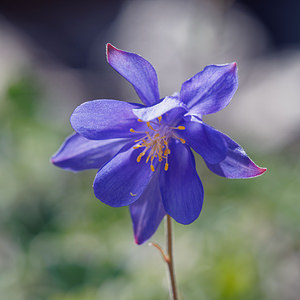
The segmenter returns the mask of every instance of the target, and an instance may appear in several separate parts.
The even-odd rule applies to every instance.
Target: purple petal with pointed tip
[[[188,224],[197,219],[201,211],[203,202],[203,196],[204,196],[202,184],[196,172],[194,157],[190,149],[186,146],[177,141],[173,140],[170,145],[171,154],[168,156],[169,160],[169,167],[167,171],[161,171],[160,182],[160,187],[163,204],[167,214],[168,214],[178,222],[182,224]]]
[[[149,106],[157,103],[160,99],[159,95],[158,82],[156,71],[150,63],[139,55],[121,50],[116,48],[112,45],[108,43],[107,46],[107,59],[109,64],[126,79],[132,84],[134,88],[138,95],[145,105]]]
[[[226,142],[227,148],[227,154],[224,160],[216,164],[211,164],[206,161],[206,164],[209,169],[216,174],[224,177],[237,179],[240,178],[249,178],[258,176],[263,174],[267,169],[258,167],[247,155],[243,148],[230,138],[224,134],[224,138]]]
[[[96,140],[89,140],[80,135],[76,133],[66,139],[56,154],[51,158],[51,162],[55,165],[62,168],[66,170],[75,171],[79,171],[87,169],[100,168],[118,152],[124,145],[130,141],[130,139],[118,139]]]
[[[130,129],[141,130],[146,127],[146,124],[137,121],[137,117],[133,114],[132,110],[142,106],[138,105],[116,100],[108,100],[104,99],[102,100],[97,100],[85,102],[76,108],[71,116],[70,120],[71,124],[75,131],[86,138],[98,140],[103,139],[135,137],[136,133],[130,132]]]
[[[179,124],[185,127],[185,130],[177,130],[175,134],[184,139],[190,147],[191,147],[198,153],[208,162],[213,164],[222,161],[226,156],[227,147],[223,138],[223,134],[215,129],[206,124],[199,120],[198,121],[194,118],[195,121],[185,121]]]
[[[130,205],[130,210],[135,240],[136,244],[142,244],[152,236],[156,231],[158,227],[166,213],[163,206],[160,193],[158,178],[159,174],[158,169],[154,175],[150,182],[146,188],[143,193],[137,201]]]
[[[114,207],[117,207],[129,205],[136,201],[141,196],[148,184],[153,174],[151,170],[150,165],[145,163],[145,159],[142,159],[140,163],[137,162],[137,157],[141,151],[140,149],[134,150],[131,146],[128,150],[122,149],[119,153],[100,169],[96,176],[93,184],[95,196],[104,203]]]
[[[191,109],[188,114],[192,115],[194,114],[199,116],[214,113],[224,108],[228,105],[238,86],[237,70],[236,63],[230,63],[232,64],[220,65],[211,65],[206,67],[190,79],[182,84],[180,95],[181,100]]]

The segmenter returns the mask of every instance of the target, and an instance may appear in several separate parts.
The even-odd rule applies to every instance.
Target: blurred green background
[[[128,207],[111,208],[98,201],[93,194],[92,183],[96,170],[73,174],[52,166],[49,159],[72,130],[68,119],[73,109],[81,102],[98,98],[137,99],[131,88],[106,65],[104,41],[116,41],[116,46],[144,54],[143,49],[154,39],[148,31],[120,43],[123,24],[132,24],[132,18],[127,21],[128,13],[140,11],[141,2],[123,1],[121,8],[104,1],[106,11],[114,12],[114,22],[108,21],[89,51],[89,62],[83,62],[72,53],[69,62],[30,35],[30,31],[24,32],[14,22],[10,23],[12,10],[4,9],[0,24],[0,59],[3,64],[0,81],[0,298],[7,300],[81,300],[103,299],[108,300],[169,299],[164,264],[158,252],[146,244],[137,247],[134,243]],[[277,78],[272,71],[280,59],[285,62],[291,57],[300,57],[295,50],[274,57],[275,42],[271,43],[262,50],[229,53],[224,50],[191,60],[190,65],[183,59],[188,68],[183,70],[172,60],[178,48],[173,42],[166,43],[159,57],[154,55],[155,49],[146,56],[159,70],[161,89],[169,93],[170,77],[164,74],[173,61],[175,70],[182,70],[174,78],[176,87],[216,57],[217,62],[236,59],[241,65],[239,90],[232,104],[214,122],[243,146],[254,162],[269,169],[263,176],[249,180],[228,180],[210,173],[200,157],[196,155],[197,167],[205,189],[204,207],[199,219],[187,226],[174,223],[175,239],[174,243],[176,274],[182,299],[233,300],[297,300],[299,296],[300,264],[300,207],[299,200],[300,190],[299,131],[296,101],[290,105],[291,113],[285,110],[284,104],[299,98],[297,87],[292,85],[287,99],[266,96],[281,82],[291,80],[293,74],[300,74],[298,58]],[[214,44],[206,40],[208,36],[219,36],[208,25],[191,41],[198,45],[201,40],[207,41],[201,47],[208,53]],[[164,246],[164,229],[163,223],[151,240]],[[261,84],[267,77],[258,77],[255,85],[257,67],[269,74],[266,85]],[[253,101],[260,101],[260,106],[247,104],[252,92],[260,83],[259,90],[254,92]],[[85,27],[86,31],[71,33],[82,37],[90,29]],[[220,13],[219,3],[209,12]],[[82,59],[84,50],[74,47]],[[233,110],[240,100],[242,104],[239,111]],[[235,10],[235,6],[226,7],[226,13]],[[40,29],[46,37],[42,20],[38,19],[41,25]],[[278,115],[274,107],[283,112],[283,116]],[[269,121],[263,123],[260,113]],[[154,10],[159,15],[159,4]],[[260,32],[268,31],[261,25]],[[171,52],[169,45],[175,47]],[[188,13],[193,16],[191,8]],[[90,15],[94,15],[89,7]]]

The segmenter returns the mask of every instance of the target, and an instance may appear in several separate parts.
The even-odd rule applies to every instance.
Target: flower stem
[[[174,263],[172,245],[172,222],[171,218],[168,214],[167,216],[166,223],[166,233],[167,253],[167,259],[165,259],[166,263],[167,263],[169,276],[170,291],[171,299],[174,300],[178,300],[176,283],[175,276]]]
[[[175,277],[173,253],[172,248],[172,222],[171,218],[168,214],[166,217],[166,224],[165,228],[166,238],[167,253],[165,253],[165,252],[159,244],[152,242],[149,243],[149,246],[154,246],[160,253],[164,261],[166,262],[168,270],[169,278],[169,288],[171,300],[178,300],[178,297],[176,283]]]

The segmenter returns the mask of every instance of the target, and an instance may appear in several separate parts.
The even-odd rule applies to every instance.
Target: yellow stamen
[[[139,153],[136,160],[138,163],[141,162],[142,157],[147,154],[145,161],[147,164],[150,160],[150,167],[152,172],[155,172],[154,161],[156,159],[158,160],[155,162],[161,162],[165,159],[164,170],[167,171],[169,167],[168,160],[168,156],[171,152],[168,146],[168,143],[171,137],[178,139],[182,142],[185,141],[175,135],[173,129],[185,130],[185,126],[171,127],[165,125],[167,124],[161,124],[162,117],[160,116],[157,118],[158,122],[152,121],[145,122],[150,131],[136,131],[131,128],[129,132],[138,133],[144,133],[144,137],[139,139],[135,140],[135,144],[132,149],[144,148],[142,152]],[[138,119],[139,123],[143,121]]]
[[[146,151],[144,150],[145,151],[141,152],[137,158],[137,162],[140,162],[142,157],[144,156]],[[146,148],[146,150],[147,150],[147,149]]]
[[[146,160],[146,162],[147,164],[149,160],[151,157],[151,164],[153,160],[154,159],[152,159],[154,151],[154,150],[152,147],[151,150]]]
[[[170,149],[165,149],[164,154],[165,156],[171,153]]]
[[[134,197],[135,196],[138,194],[132,194],[134,193],[130,192],[130,195]]]
[[[177,139],[183,144],[187,143],[186,142],[184,139],[179,137],[173,133],[173,136]]]
[[[155,131],[153,127],[151,126],[150,122],[146,122],[146,123],[148,127],[149,128],[154,131]]]

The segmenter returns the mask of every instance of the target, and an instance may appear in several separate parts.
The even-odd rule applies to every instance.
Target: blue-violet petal
[[[121,101],[101,99],[103,100],[99,100],[89,101],[82,104],[75,109],[70,119],[71,124],[75,131],[80,134],[89,139],[96,139],[94,140],[103,139],[134,137],[135,133],[129,132],[132,127],[137,130],[142,129],[147,125],[137,121],[137,117],[133,114],[132,110],[135,108],[141,107],[141,105],[134,104]]]
[[[191,147],[204,158],[207,162],[212,163],[217,163],[223,160],[226,156],[227,147],[223,138],[223,134],[215,129],[206,124],[199,120],[198,121],[194,118],[195,121],[183,121],[180,125],[184,126],[186,130],[177,130],[176,133],[177,135],[185,140],[190,147]]]
[[[140,163],[137,162],[137,158],[141,151],[139,148],[135,150],[131,147],[125,151],[121,151],[98,171],[93,184],[95,196],[104,203],[113,207],[117,207],[129,205],[136,201],[141,196],[148,184],[154,172],[151,171],[150,165],[145,163],[143,158]],[[154,161],[154,166],[156,166]]]
[[[118,139],[96,140],[89,140],[80,135],[76,133],[66,139],[65,141],[57,152],[51,159],[51,161],[53,164],[66,170],[74,171],[74,172],[83,170],[87,169],[100,168],[118,152],[124,145],[130,141],[130,139]]]
[[[267,170],[266,168],[262,168],[256,165],[247,155],[243,148],[238,144],[230,138],[224,134],[224,138],[226,142],[227,148],[227,154],[223,161],[216,164],[211,164],[206,161],[206,164],[209,169],[216,174],[223,177],[238,179],[239,178],[249,178],[258,176],[263,174]]]
[[[166,213],[163,206],[160,192],[158,178],[159,174],[158,169],[153,176],[149,184],[146,188],[143,193],[137,201],[130,205],[130,210],[135,240],[136,244],[142,244],[152,236],[156,231],[158,227]]]
[[[118,72],[132,84],[134,88],[138,95],[145,105],[149,106],[154,104],[158,102],[160,98],[159,96],[158,81],[156,72],[152,65],[146,60],[140,56],[136,54],[124,51],[116,48],[110,44],[107,44],[107,59],[109,64]]]
[[[201,116],[204,115],[214,113],[224,108],[228,105],[238,86],[237,68],[235,62],[230,64],[222,65],[211,65],[206,67],[200,72],[195,75],[190,79],[183,83],[181,88],[180,95],[181,100],[188,106],[190,110],[188,114]]]
[[[168,157],[169,161],[169,167],[167,171],[161,171],[160,182],[160,187],[163,203],[167,214],[168,214],[178,222],[182,224],[188,224],[197,219],[201,211],[203,202],[203,196],[204,196],[202,184],[196,171],[194,157],[188,146],[182,144],[178,141],[173,140],[170,144],[171,153]]]
[[[182,116],[187,110],[187,109],[185,105],[180,101],[179,101],[178,97],[168,96],[170,97],[165,97],[162,101],[155,105],[149,107],[145,107],[134,109],[133,108],[133,113],[140,119],[146,122],[146,121],[150,121],[157,118],[170,111],[171,111],[176,108],[180,108],[182,111]]]

